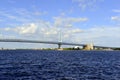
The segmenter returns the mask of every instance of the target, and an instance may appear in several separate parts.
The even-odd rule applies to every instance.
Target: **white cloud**
[[[65,18],[59,17],[54,17],[54,26],[59,27],[70,27],[71,25],[71,28],[73,23],[84,22],[88,21],[88,18],[71,18],[73,17],[69,18]]]
[[[30,25],[26,25],[14,27],[11,28],[11,27],[2,28],[1,30],[7,32],[12,32],[17,33],[21,35],[30,35],[35,34],[35,33],[37,29],[37,25],[33,23],[28,24]]]
[[[120,21],[120,16],[113,16],[112,15],[111,20],[116,21]]]
[[[10,31],[12,29],[9,27],[4,28],[5,31]]]
[[[78,35],[77,34],[76,40],[81,40],[82,43],[94,43],[95,45],[110,46],[119,46],[120,44],[119,39],[120,41],[120,34],[119,36],[120,32],[120,26],[105,26],[103,27],[97,27],[89,29],[88,28],[85,32]]]
[[[74,28],[62,28],[61,33],[63,43],[64,42],[68,42],[69,40],[69,42],[78,43],[83,43],[87,44],[88,43],[92,43],[96,45],[107,46],[119,46],[120,44],[119,39],[120,41],[120,26],[106,26],[102,27],[96,27],[83,30],[84,29]],[[60,32],[58,27],[48,27],[44,25],[46,24],[42,23],[38,23],[40,24],[34,23],[30,23],[29,27],[27,24],[27,26],[25,25],[21,27],[9,28],[4,28],[4,32],[6,31],[8,34],[10,30],[11,31],[15,33],[19,33],[18,36],[17,34],[11,36],[16,36],[16,35],[19,37],[17,38],[31,39],[35,40],[38,39],[36,40],[51,41],[59,41],[59,39],[60,35],[59,37]],[[4,36],[3,34],[2,36]]]
[[[120,9],[114,9],[113,12],[120,13]]]
[[[37,29],[37,25],[36,25],[33,23],[31,23],[31,24],[25,27],[26,26],[21,27],[17,27],[16,30],[21,34],[34,34],[35,33]]]
[[[78,5],[82,10],[89,9],[87,8],[91,9],[95,8],[97,6],[97,2],[103,2],[105,0],[74,0],[72,1],[78,3]]]
[[[11,10],[5,10],[7,9],[1,10],[0,9],[0,13],[1,19],[8,22],[9,19],[9,23],[11,20],[12,23],[10,24],[15,24],[16,22],[19,23],[26,23],[24,24],[29,23],[39,21],[39,19],[35,17],[38,17],[39,15],[39,17],[43,15],[46,15],[48,13],[45,11],[40,11],[36,10],[30,11],[26,9],[22,8],[16,8],[18,9],[15,8]]]
[[[53,24],[49,22],[45,21],[35,22],[37,23],[31,23],[19,26],[13,27],[7,27],[0,29],[1,30],[5,32],[5,33],[7,32],[9,34],[11,32],[19,37],[21,36],[21,38],[25,36],[26,38],[28,37],[32,37],[30,38],[35,37],[37,38],[35,39],[40,39],[41,37],[41,40],[57,40],[58,42],[59,37],[58,39],[60,31],[60,27],[56,27],[56,26],[55,22],[56,23],[58,19],[55,19],[54,23]],[[70,35],[82,32],[82,30],[77,28],[78,29],[74,28],[71,28],[74,26],[73,23],[79,22],[87,20],[86,18],[70,18],[64,19],[60,18],[61,21],[64,21],[69,23],[70,24],[66,24],[65,26],[67,25],[67,27],[62,27],[61,29],[62,33],[68,36],[70,36]],[[59,25],[63,25],[65,24],[61,22]]]
[[[54,17],[54,21],[52,22],[44,21],[42,20],[38,22],[35,22],[19,26],[13,27],[8,27],[0,28],[0,32],[1,31],[10,35],[11,33],[11,36],[15,36],[14,38],[29,39],[37,40],[50,41],[59,41],[60,28],[61,28],[62,36],[62,41],[65,42],[70,41],[68,42],[79,43],[89,43],[93,42],[95,45],[99,45],[114,46],[119,46],[120,44],[119,39],[120,41],[120,35],[119,37],[120,31],[120,26],[108,26],[91,28],[83,30],[84,29],[75,28],[74,25],[75,23],[84,22],[85,22],[89,19],[87,18],[79,18],[69,17],[65,18],[59,17]],[[113,20],[117,20],[119,18],[114,16],[110,18]],[[4,36],[6,35],[2,34],[2,36]],[[8,37],[8,35],[6,36],[7,37]],[[59,26],[61,27],[58,27]]]
[[[3,16],[4,18],[15,19],[16,19],[16,16],[12,15],[7,11],[3,10],[0,11],[1,17]]]
[[[83,30],[79,29],[67,29],[65,32],[65,33],[70,34],[74,34],[84,32]]]

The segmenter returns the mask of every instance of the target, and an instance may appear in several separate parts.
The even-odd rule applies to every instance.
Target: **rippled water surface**
[[[44,51],[26,50],[8,50],[6,51],[0,51],[0,80],[120,80],[120,51]]]

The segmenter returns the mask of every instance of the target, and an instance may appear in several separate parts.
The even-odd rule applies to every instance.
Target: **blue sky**
[[[95,45],[110,46],[120,47],[120,41],[119,43],[120,37],[120,4],[119,6],[120,1],[118,0],[46,0],[1,0],[0,3],[0,38],[8,38],[27,39],[36,40],[59,41],[59,33],[61,29],[62,35],[62,41],[67,42],[67,41],[75,43],[83,43],[87,44],[92,43]],[[55,45],[35,44],[6,43],[2,43],[1,42],[0,47],[9,48],[35,48],[48,47],[53,46],[51,47],[56,47]]]

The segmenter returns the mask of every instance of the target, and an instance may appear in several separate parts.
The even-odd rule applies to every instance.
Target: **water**
[[[120,51],[44,51],[26,50],[7,50],[5,51],[0,51],[0,80],[120,80]]]

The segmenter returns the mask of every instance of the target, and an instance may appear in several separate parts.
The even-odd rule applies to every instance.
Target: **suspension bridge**
[[[0,39],[0,42],[12,42],[25,43],[37,43],[50,44],[54,44],[58,45],[58,49],[60,49],[62,45],[68,45],[77,46],[81,46],[85,48],[86,47],[90,47],[86,45],[88,44],[84,44],[74,43],[63,42],[59,41],[61,42],[49,41],[44,41],[32,40],[18,39]],[[100,46],[92,45],[92,48],[104,48],[113,49],[117,47],[112,47]]]

